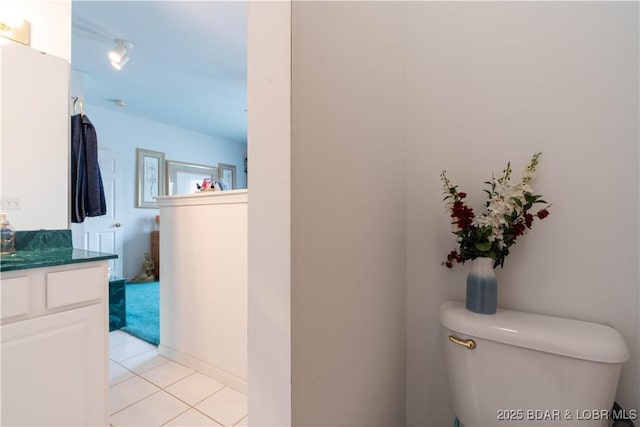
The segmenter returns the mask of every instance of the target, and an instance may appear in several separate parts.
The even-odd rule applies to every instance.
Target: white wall
[[[404,89],[404,10],[402,5],[378,2],[294,2],[292,10],[292,207],[292,401],[294,425],[403,425],[405,421],[405,292]]]
[[[265,2],[249,2],[248,13],[248,132],[251,184],[248,209],[249,222],[248,275],[248,304],[249,312],[248,349],[249,425],[272,426],[291,426],[291,204],[291,120],[291,1]]]
[[[616,327],[626,338],[632,357],[623,369],[617,400],[627,409],[638,409],[639,194],[638,105],[638,3],[508,3],[397,3],[393,6],[368,2],[359,4],[295,3],[293,15],[293,56],[291,200],[284,193],[267,203],[265,186],[259,206],[250,207],[250,230],[260,234],[259,244],[250,245],[250,337],[250,423],[262,425],[263,418],[252,416],[259,393],[251,394],[252,378],[277,379],[276,393],[288,392],[286,369],[264,376],[260,368],[278,366],[276,357],[287,357],[286,337],[269,347],[265,338],[283,336],[287,328],[273,328],[272,313],[258,298],[276,300],[286,310],[287,260],[292,259],[291,299],[293,424],[352,424],[402,422],[404,397],[379,396],[375,387],[359,390],[360,385],[386,380],[361,374],[380,362],[378,376],[390,373],[404,350],[391,351],[402,343],[388,332],[394,328],[402,335],[403,326],[393,316],[405,310],[395,298],[405,290],[396,262],[406,263],[406,373],[386,378],[391,389],[406,379],[406,421],[408,425],[449,426],[453,419],[437,312],[442,300],[463,299],[467,266],[448,271],[439,264],[455,244],[442,203],[439,173],[444,168],[470,195],[478,210],[483,200],[482,183],[511,159],[518,173],[534,151],[544,151],[535,188],[554,204],[550,216],[514,247],[504,270],[498,270],[500,306],[603,323]],[[253,90],[275,89],[289,72],[285,66],[264,72]],[[273,127],[254,128],[253,138],[286,134],[287,120],[281,117]],[[272,154],[263,147],[252,156],[258,169],[264,166]],[[272,139],[269,143],[283,156],[279,167],[287,168],[286,143]],[[382,405],[389,411],[372,422],[370,405]],[[288,203],[291,207],[291,249],[286,244]],[[277,237],[261,228],[275,223],[284,234]],[[399,185],[393,172],[398,164],[404,172]],[[277,222],[269,210],[281,209],[284,219]],[[396,294],[388,292],[389,278],[397,280]],[[259,342],[261,354],[251,354],[251,341]],[[259,249],[272,249],[264,260],[258,262]],[[282,37],[286,36],[286,15],[279,24]],[[265,120],[263,116],[250,119],[250,127]],[[369,335],[371,323],[379,329],[377,337]],[[369,229],[371,218],[378,220],[376,230]],[[397,111],[404,115],[405,123],[397,123]],[[265,265],[270,259],[278,262],[275,269]],[[258,270],[274,281],[258,278]],[[368,351],[355,350],[354,341]],[[287,49],[278,43],[278,54]]]
[[[200,372],[243,393],[247,392],[247,213],[247,189],[161,197],[159,202],[162,221],[160,227],[160,259],[172,261],[160,264],[160,272],[160,337],[159,354]]]
[[[550,217],[534,226],[533,232],[513,247],[503,270],[498,269],[499,306],[521,310],[604,323],[621,331],[629,346],[632,358],[623,368],[617,399],[627,409],[639,408],[638,252],[638,3],[558,2],[439,3],[408,3],[407,8],[406,36],[407,231],[408,326],[407,417],[410,425],[451,426],[452,415],[438,322],[438,304],[447,299],[463,300],[467,267],[457,266],[450,272],[439,264],[455,244],[441,200],[440,171],[446,169],[451,179],[469,193],[477,210],[483,201],[482,182],[501,171],[508,159],[512,161],[518,174],[532,153],[543,152],[535,189],[553,204]]]
[[[238,183],[240,187],[246,187],[246,175],[244,171],[244,159],[246,155],[246,145],[232,143],[185,129],[92,105],[86,103],[85,112],[96,128],[99,148],[113,151],[119,154],[123,182],[121,186],[123,193],[121,197],[122,208],[117,212],[123,227],[124,250],[123,259],[123,273],[125,277],[131,278],[140,273],[145,251],[150,252],[150,236],[158,209],[136,208],[136,147],[165,153],[165,159],[205,165],[217,166],[218,162],[236,165]]]

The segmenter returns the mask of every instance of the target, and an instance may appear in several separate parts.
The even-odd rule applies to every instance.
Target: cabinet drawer
[[[46,278],[46,285],[47,293],[46,300],[48,309],[100,299],[103,299],[106,291],[107,281],[107,276],[105,270],[101,267],[92,267],[94,268],[79,269],[47,273]]]
[[[30,310],[30,284],[29,277],[16,277],[18,278],[3,279],[0,281],[2,301],[1,302],[1,318],[3,319],[28,314]]]

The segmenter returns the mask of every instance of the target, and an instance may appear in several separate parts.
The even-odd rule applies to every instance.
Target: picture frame
[[[165,153],[138,148],[136,149],[137,167],[136,179],[137,183],[137,193],[136,208],[159,208],[155,197],[165,195],[164,164]]]
[[[229,190],[235,189],[237,188],[236,177],[236,166],[222,163],[218,163],[218,179],[226,184]]]
[[[166,187],[168,195],[185,194],[194,194],[197,190],[196,183],[201,185],[205,179],[212,181],[218,177],[218,167],[168,160],[166,162]]]

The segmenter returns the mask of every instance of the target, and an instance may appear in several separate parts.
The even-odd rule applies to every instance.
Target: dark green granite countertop
[[[9,255],[0,255],[0,272],[46,267],[70,264],[83,263],[117,258],[117,255],[71,248],[71,230],[39,230],[35,231],[16,231],[16,252]]]
[[[11,255],[0,255],[0,272],[8,271],[28,269],[70,264],[90,262],[117,258],[117,255],[71,248],[57,248],[37,251],[18,251]]]

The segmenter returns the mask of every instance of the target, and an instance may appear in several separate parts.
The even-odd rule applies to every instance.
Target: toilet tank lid
[[[622,363],[629,359],[629,352],[623,337],[617,330],[601,324],[510,310],[498,309],[496,314],[492,315],[477,314],[466,310],[463,302],[450,301],[440,304],[440,321],[443,326],[452,331],[470,337],[476,337],[506,344],[584,360],[606,363]]]

